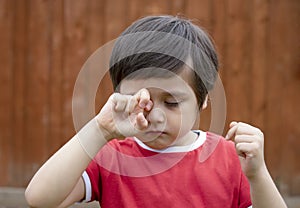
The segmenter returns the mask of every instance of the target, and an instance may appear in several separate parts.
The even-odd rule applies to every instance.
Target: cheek
[[[188,107],[183,107],[178,109],[178,110],[172,112],[168,112],[167,120],[168,126],[172,128],[175,132],[191,130],[193,127],[196,120],[197,114],[196,110],[191,107],[192,106],[186,106]]]
[[[181,110],[180,115],[182,122],[182,126],[184,126],[186,128],[193,128],[193,126],[196,121],[196,119],[198,115],[198,107],[196,105],[192,105],[191,104],[187,105]]]

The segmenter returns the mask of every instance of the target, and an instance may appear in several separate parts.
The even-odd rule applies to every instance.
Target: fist
[[[248,124],[240,122],[231,122],[229,130],[225,138],[228,140],[232,140],[235,144],[236,150],[239,157],[244,174],[250,179],[260,174],[260,170],[265,170],[266,168],[264,160],[264,155],[263,151],[264,147],[264,136],[260,129],[254,127]]]
[[[145,116],[146,112],[151,110],[153,105],[152,101],[150,99],[150,95],[147,89],[141,89],[134,95],[123,95],[119,93],[115,93],[111,95],[106,103],[103,107],[100,112],[96,117],[97,122],[100,128],[104,134],[107,140],[115,138],[121,139],[125,137],[133,136],[142,131],[148,127],[148,122]]]

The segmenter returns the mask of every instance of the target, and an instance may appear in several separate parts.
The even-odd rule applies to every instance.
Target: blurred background
[[[221,63],[220,74],[225,90],[227,102],[226,132],[229,122],[233,120],[247,122],[262,129],[265,135],[265,159],[272,176],[281,193],[286,197],[300,196],[300,51],[299,37],[300,29],[300,1],[296,0],[118,0],[0,0],[0,187],[13,187],[24,188],[38,169],[52,154],[75,134],[72,116],[72,94],[77,75],[87,59],[97,48],[114,39],[135,20],[143,16],[160,14],[181,15],[195,20],[197,24],[205,28],[215,41]],[[98,111],[112,92],[112,88],[108,75],[98,87],[95,110]],[[207,130],[210,124],[210,108],[202,113],[201,128]]]

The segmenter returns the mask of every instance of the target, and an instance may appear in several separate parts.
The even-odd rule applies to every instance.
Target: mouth
[[[147,131],[146,134],[149,135],[157,135],[158,136],[166,134],[167,133],[163,131],[159,131],[153,130],[155,131]]]

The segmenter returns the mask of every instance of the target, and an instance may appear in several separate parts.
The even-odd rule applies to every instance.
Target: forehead
[[[159,92],[166,92],[173,95],[177,95],[188,94],[193,93],[192,87],[191,89],[194,74],[193,74],[192,70],[188,69],[183,69],[181,73],[166,77],[154,77],[139,79],[131,78],[133,79],[124,79],[120,84],[120,93],[125,94],[134,94],[138,91],[143,88],[148,88],[146,89],[154,91]]]

